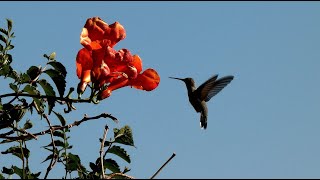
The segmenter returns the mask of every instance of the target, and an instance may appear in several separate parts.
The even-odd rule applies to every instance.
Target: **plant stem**
[[[150,179],[153,179],[164,167],[173,157],[175,157],[176,154],[174,152],[171,156],[160,168]]]
[[[104,144],[106,137],[109,127],[106,125],[104,131],[103,139],[102,140],[100,150],[100,159],[102,171],[102,179],[106,178],[105,177],[104,166],[103,162],[104,162],[103,152],[104,146]]]

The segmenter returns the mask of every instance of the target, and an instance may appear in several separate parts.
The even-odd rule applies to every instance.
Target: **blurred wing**
[[[215,81],[218,77],[218,75],[216,74],[214,75],[202,84],[196,89],[196,93],[199,98],[200,96],[201,101],[203,101],[207,96],[209,92],[214,86]]]
[[[212,83],[214,84],[209,86],[212,87],[208,90],[206,90],[207,95],[204,100],[207,102],[214,96],[217,94],[233,80],[234,76],[227,76],[223,77]]]

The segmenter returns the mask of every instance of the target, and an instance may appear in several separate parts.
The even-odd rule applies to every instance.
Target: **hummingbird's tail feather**
[[[207,127],[207,119],[208,113],[207,108],[205,105],[204,108],[201,112],[200,122],[200,126],[202,129],[206,129]]]

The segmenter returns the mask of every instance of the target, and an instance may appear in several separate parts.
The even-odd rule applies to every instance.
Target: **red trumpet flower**
[[[122,49],[118,51],[113,49],[114,45],[125,38],[126,34],[125,30],[121,24],[117,22],[109,25],[98,17],[88,19],[81,33],[80,42],[84,47],[78,52],[76,60],[77,71],[77,75],[80,80],[78,87],[78,93],[82,93],[85,89],[88,83],[93,82],[96,88],[107,87],[99,94],[98,99],[104,99],[110,96],[112,91],[126,86],[130,86],[142,90],[151,91],[157,87],[160,81],[160,77],[156,71],[152,69],[148,69],[142,72],[142,59],[137,55],[132,55],[128,49]]]

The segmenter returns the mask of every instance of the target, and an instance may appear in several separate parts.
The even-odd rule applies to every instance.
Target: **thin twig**
[[[91,117],[87,117],[86,115],[79,121],[74,121],[73,123],[63,126],[59,125],[55,125],[51,126],[52,127],[48,129],[37,133],[33,133],[34,136],[37,136],[46,134],[52,131],[53,132],[57,130],[65,129],[67,128],[71,128],[75,126],[79,126],[82,123],[86,121],[93,120],[101,118],[109,118],[116,122],[116,123],[118,122],[117,118],[113,116],[110,114],[103,113],[97,116]],[[33,137],[31,134],[31,133],[27,134],[26,134],[14,137],[0,135],[0,138],[11,140],[11,141],[22,140],[29,139],[27,138]]]
[[[38,140],[38,137],[34,135],[33,134],[28,132],[24,129],[19,129],[15,127],[11,127],[14,129],[12,130],[18,131],[22,133],[24,133],[32,137],[37,140]]]
[[[67,102],[80,103],[86,103],[91,102],[91,99],[73,99],[62,97],[54,96],[40,95],[36,95],[24,93],[10,93],[6,94],[0,95],[0,99],[6,97],[15,96],[32,97],[43,99],[46,98],[54,98],[54,99],[63,101]]]
[[[100,150],[100,159],[102,171],[102,179],[106,178],[105,177],[104,166],[103,161],[104,159],[103,154],[104,144],[106,137],[109,127],[106,125],[104,131],[103,139],[102,140]]]
[[[109,151],[109,150],[111,147],[113,143],[111,142],[109,142],[109,144],[108,148],[105,152],[104,157],[103,155],[104,160],[106,156]]]
[[[121,173],[114,173],[106,177],[106,179],[111,179],[115,176],[120,176],[125,177],[129,179],[136,179],[134,177]]]
[[[174,152],[171,156],[160,168],[150,179],[153,179],[164,167],[173,157],[175,157],[176,154]]]
[[[48,116],[45,114],[43,115],[47,122],[50,128],[49,127],[52,144],[53,150],[53,155],[50,163],[46,171],[46,173],[44,177],[44,179],[47,179],[47,177],[49,173],[50,172],[57,161],[56,154],[56,148],[53,137],[53,133],[51,124],[49,118],[48,120]]]

